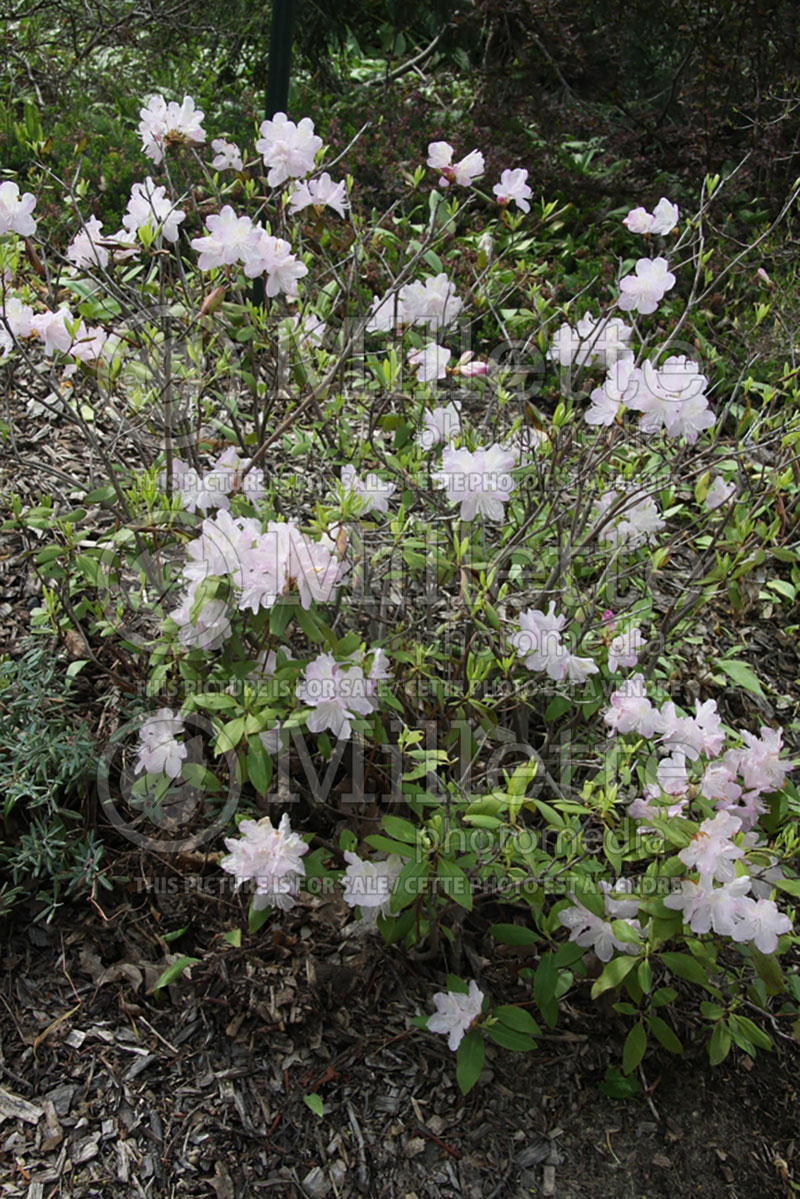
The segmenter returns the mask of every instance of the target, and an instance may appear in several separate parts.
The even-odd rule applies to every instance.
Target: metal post
[[[290,76],[292,35],[296,4],[296,0],[273,0],[266,88],[265,115],[267,120],[271,120],[277,112],[287,112]],[[263,277],[257,277],[253,284],[253,303],[258,306],[264,306],[265,294]]]

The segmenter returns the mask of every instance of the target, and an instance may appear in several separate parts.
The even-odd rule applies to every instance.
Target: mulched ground
[[[102,907],[63,909],[51,927],[21,921],[5,930],[0,1018],[0,1195],[41,1199],[100,1196],[276,1197],[430,1199],[525,1199],[529,1196],[612,1199],[746,1199],[789,1196],[800,1173],[797,1140],[799,1048],[783,1036],[754,1063],[738,1054],[712,1072],[699,1046],[680,1059],[650,1054],[643,1065],[643,1095],[631,1100],[612,1100],[597,1090],[607,1066],[620,1064],[623,1022],[587,1003],[566,1009],[565,1018],[527,1057],[489,1046],[481,1083],[464,1099],[455,1085],[454,1057],[442,1039],[407,1026],[409,1017],[431,1011],[431,994],[444,985],[444,963],[414,962],[370,933],[358,934],[341,902],[310,897],[233,948],[222,931],[247,925],[240,900],[203,891],[202,875],[183,876],[180,895],[172,893],[175,879],[141,861],[141,878]],[[472,949],[468,970],[504,1001],[530,1003],[529,985],[518,980],[511,962],[492,963]],[[152,989],[170,954],[194,955],[202,960],[155,1000]],[[324,1115],[315,1115],[303,1100],[314,1092],[324,1100]],[[181,939],[167,943],[162,934],[186,927]]]

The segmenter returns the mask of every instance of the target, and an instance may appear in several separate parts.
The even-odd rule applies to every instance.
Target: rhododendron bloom
[[[312,179],[307,182],[297,182],[289,203],[289,214],[293,215],[309,206],[314,206],[320,209],[326,206],[330,207],[342,217],[346,216],[345,209],[350,205],[347,197],[345,180],[334,184],[328,173],[324,171],[318,179]]]
[[[671,232],[677,226],[679,218],[679,207],[663,196],[654,209],[651,232],[657,235],[665,235]]]
[[[447,1036],[449,1049],[453,1052],[457,1050],[463,1038],[480,1015],[485,995],[478,987],[473,979],[469,984],[468,993],[450,991],[437,993],[432,997],[437,1012],[430,1016],[427,1023],[428,1031]]]
[[[402,319],[404,323],[415,325],[427,325],[434,331],[445,328],[456,320],[463,308],[463,303],[455,293],[455,288],[444,272],[434,277],[430,277],[424,282],[415,282],[402,287],[399,294],[399,304],[402,309]]]
[[[308,274],[308,267],[291,252],[291,244],[285,240],[266,233],[264,229],[256,226],[252,240],[248,243],[244,265],[244,274],[251,278],[266,273],[267,279],[265,290],[268,297],[284,294],[288,296],[296,296],[298,292],[298,281]]]
[[[579,366],[596,363],[610,367],[622,358],[629,359],[633,366],[633,358],[628,344],[634,331],[620,318],[594,318],[588,313],[577,320],[575,329],[568,323],[562,324],[554,335],[547,353],[548,359],[564,367],[572,365]]]
[[[180,644],[188,648],[195,647],[202,650],[211,651],[219,649],[230,636],[232,631],[227,605],[224,600],[209,598],[197,612],[192,613],[196,603],[197,584],[189,587],[188,591],[181,604],[168,615],[180,627],[178,636]]]
[[[163,773],[173,779],[179,776],[188,752],[186,745],[177,741],[176,737],[184,731],[183,721],[168,708],[163,708],[143,723],[139,730],[140,745],[135,768],[136,772],[143,770],[150,774]]]
[[[638,661],[638,651],[644,647],[646,643],[639,628],[632,628],[612,638],[608,652],[608,667],[613,674],[621,667],[630,668],[636,665]]]
[[[667,260],[661,256],[654,259],[641,258],[636,264],[635,273],[623,278],[620,282],[620,293],[617,305],[624,311],[636,310],[643,315],[655,312],[663,297],[675,284],[675,276],[669,271]]]
[[[0,350],[2,350],[2,358],[6,358],[13,348],[15,340],[27,338],[34,332],[33,321],[33,309],[13,296],[6,296],[4,302],[0,300],[3,305],[0,309]]]
[[[734,482],[725,483],[724,479],[720,476],[716,476],[706,495],[705,502],[706,510],[713,511],[729,501],[736,491],[736,486]]]
[[[447,365],[451,356],[450,350],[436,343],[430,343],[421,349],[411,351],[408,355],[408,360],[411,365],[417,368],[417,376],[420,382],[432,382],[447,377]]]
[[[651,233],[659,235],[665,235],[671,232],[678,223],[679,215],[679,208],[663,196],[651,214],[641,206],[630,211],[622,222],[631,232],[643,234]]]
[[[292,831],[288,814],[284,814],[276,830],[267,816],[259,820],[242,820],[239,826],[239,838],[226,838],[224,843],[230,854],[220,860],[220,865],[223,870],[235,876],[237,890],[244,882],[255,882],[256,890],[253,899],[253,909],[260,910],[271,905],[286,910],[294,906],[300,878],[305,875],[305,866],[301,859],[308,851],[308,845],[300,836]]]
[[[231,206],[225,205],[218,215],[209,215],[204,222],[209,232],[206,236],[192,239],[191,247],[199,253],[198,268],[202,271],[247,260],[249,249],[253,241],[254,229],[251,219],[247,216],[238,217]]]
[[[164,186],[157,186],[149,175],[143,183],[135,183],[132,187],[126,213],[123,217],[123,226],[134,234],[149,223],[155,232],[159,230],[167,241],[174,242],[178,240],[180,223],[185,219],[185,213],[175,207],[168,197]]]
[[[546,671],[549,677],[555,681],[562,681],[566,674],[569,654],[561,639],[561,632],[566,624],[566,615],[555,616],[555,602],[551,600],[547,614],[539,610],[529,609],[519,614],[520,630],[509,637],[509,642],[524,659],[526,668],[533,671]]]
[[[202,125],[204,113],[196,108],[192,98],[186,94],[181,105],[174,102],[167,103],[162,95],[154,95],[140,111],[139,133],[142,139],[142,147],[146,155],[159,165],[163,160],[165,147],[175,142],[204,143],[206,138]]]
[[[215,156],[212,161],[212,167],[217,170],[231,169],[237,171],[243,171],[243,162],[240,150],[236,144],[219,138],[212,140],[211,146]]]
[[[640,903],[640,898],[638,894],[633,894],[634,888],[634,880],[621,877],[613,883],[604,880],[600,881],[599,886],[604,898],[604,903],[606,914],[613,918],[636,918]]]
[[[36,202],[35,196],[29,192],[20,196],[18,185],[12,181],[6,181],[0,184],[0,234],[12,232],[24,237],[30,237],[35,233],[37,224],[32,215]]]
[[[361,479],[352,464],[347,464],[341,468],[341,481],[346,489],[362,499],[361,513],[365,515],[370,512],[384,513],[388,511],[389,500],[396,489],[396,485],[382,479],[373,472],[368,473],[365,480]]]
[[[710,879],[702,875],[699,884],[689,880],[681,880],[681,887],[664,898],[664,905],[672,910],[681,911],[683,920],[695,933],[704,934],[713,929],[717,934],[731,936],[742,914],[750,887],[750,877],[745,875],[714,888]]]
[[[314,133],[314,124],[310,118],[304,118],[297,124],[289,120],[285,113],[279,111],[272,119],[262,122],[260,128],[261,138],[255,142],[255,150],[262,155],[265,164],[269,169],[267,180],[270,187],[277,187],[288,179],[305,177],[314,170],[316,155],[322,146],[322,139]]]
[[[632,232],[641,234],[645,234],[651,232],[653,221],[653,215],[647,211],[644,207],[639,206],[631,210],[623,220],[623,224]]]
[[[736,876],[733,862],[744,856],[744,850],[733,843],[731,837],[741,829],[741,820],[726,813],[720,812],[712,819],[707,819],[702,822],[699,830],[692,838],[688,845],[677,854],[681,861],[691,869],[695,869],[709,880],[715,879],[720,882],[731,882]]]
[[[374,296],[372,305],[367,319],[366,332],[371,333],[383,333],[398,330],[406,321],[404,306],[398,294],[389,293],[383,297]]]
[[[776,904],[768,898],[764,897],[754,900],[747,897],[740,901],[738,912],[740,918],[730,935],[735,942],[752,942],[762,954],[772,954],[778,949],[778,936],[791,932],[792,924],[788,915],[781,913]]]
[[[66,254],[67,258],[77,266],[86,268],[98,266],[103,269],[108,265],[109,257],[109,250],[102,244],[102,224],[96,217],[92,216],[86,222],[84,227],[75,237],[67,249]]]
[[[611,922],[597,916],[582,904],[573,894],[569,894],[573,905],[558,913],[559,922],[570,930],[570,940],[585,948],[593,948],[596,955],[602,962],[609,962],[615,952],[631,954],[639,952],[637,945],[619,940],[614,934]],[[637,920],[626,919],[625,923],[638,932],[641,928]]]
[[[344,857],[348,865],[342,880],[344,901],[351,907],[360,907],[362,919],[372,923],[380,916],[388,916],[390,912],[391,895],[393,886],[403,869],[405,864],[402,858],[394,853],[382,861],[371,861],[362,859],[352,852],[345,852]]]
[[[443,442],[453,441],[460,431],[460,415],[461,405],[460,401],[453,401],[445,405],[426,411],[423,415],[423,430],[415,436],[415,443],[426,451]]]
[[[612,733],[623,733],[635,732],[646,738],[650,738],[662,728],[662,716],[647,697],[644,676],[639,672],[626,680],[621,687],[612,694],[610,699],[611,707],[604,712],[604,720],[609,726]]]
[[[375,709],[374,689],[368,690],[362,668],[353,662],[338,663],[331,653],[322,653],[306,666],[302,680],[296,684],[296,695],[299,701],[315,709],[307,716],[307,726],[311,733],[329,729],[339,739],[349,739],[352,734],[351,720],[360,715],[365,717]]]
[[[479,447],[473,452],[464,449],[456,450],[452,444],[443,452],[441,470],[434,472],[433,479],[437,486],[446,490],[447,498],[451,504],[461,503],[460,514],[462,520],[473,520],[478,513],[491,520],[503,521],[505,512],[504,506],[516,484],[509,472],[515,467],[515,457],[497,443],[487,448]]]
[[[76,320],[68,309],[62,308],[57,310],[34,315],[31,320],[31,328],[44,342],[44,352],[49,358],[57,351],[64,353],[68,352],[73,342],[73,335],[69,330],[68,326],[74,326]]]
[[[476,148],[457,162],[453,163],[453,148],[446,142],[429,143],[427,165],[440,172],[439,185],[447,188],[452,182],[462,186],[471,186],[473,180],[484,173],[484,157]]]
[[[601,542],[607,542],[614,546],[627,545],[632,549],[642,544],[654,542],[654,534],[665,527],[665,523],[660,517],[656,503],[651,497],[646,497],[628,507],[620,510],[615,522],[611,525],[605,524],[599,534]],[[603,495],[598,504],[598,516],[602,519],[618,498],[616,491],[611,490]]]
[[[465,351],[461,356],[452,371],[452,375],[467,378],[484,376],[488,374],[489,366],[487,362],[475,359],[473,351]]]
[[[770,792],[779,791],[784,787],[787,773],[795,768],[795,762],[778,759],[783,747],[782,728],[775,730],[762,725],[760,739],[745,730],[740,734],[748,747],[740,752],[740,767],[747,789],[758,792]]]
[[[532,195],[531,189],[527,183],[528,173],[527,169],[517,168],[515,169],[505,169],[502,173],[500,182],[493,187],[493,191],[497,198],[499,204],[504,207],[513,201],[520,209],[527,213],[531,211],[529,201]]]
[[[676,751],[672,754],[660,760],[657,768],[656,775],[659,786],[667,795],[682,795],[687,791],[689,782],[685,764],[686,756],[681,751]]]
[[[702,704],[697,699],[695,703],[696,711],[695,716],[679,716],[672,701],[667,701],[661,708],[663,743],[667,747],[680,749],[689,758],[694,761],[702,754],[714,756],[721,751],[725,741],[725,735],[717,709],[716,701],[709,700]]]

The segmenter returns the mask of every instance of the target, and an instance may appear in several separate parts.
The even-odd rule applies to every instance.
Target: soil
[[[60,910],[51,926],[19,920],[5,930],[0,1015],[0,1180],[3,1195],[38,1199],[136,1196],[235,1199],[259,1195],[388,1199],[523,1199],[538,1195],[567,1199],[746,1199],[790,1196],[800,1172],[797,1114],[800,1047],[778,1031],[775,1051],[752,1060],[739,1052],[712,1070],[696,1037],[682,1058],[650,1052],[640,1073],[640,1095],[621,1101],[598,1090],[608,1067],[619,1066],[625,1026],[590,1002],[568,1005],[557,1028],[542,1035],[534,1052],[519,1056],[489,1044],[481,1082],[464,1098],[456,1087],[454,1057],[442,1039],[409,1026],[409,1018],[432,1011],[431,995],[445,983],[444,963],[413,961],[355,926],[341,902],[306,896],[298,907],[231,945],[222,933],[247,926],[243,901],[211,892],[208,875],[171,873],[143,860],[132,864],[127,889],[93,905]],[[470,953],[483,987],[510,1002],[530,1004],[530,985],[519,980],[511,960],[495,963]],[[181,954],[201,959],[155,997],[154,984],[168,963]],[[304,1100],[313,1094],[325,1104],[321,1117]]]

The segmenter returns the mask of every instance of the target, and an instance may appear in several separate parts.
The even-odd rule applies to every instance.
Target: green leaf
[[[712,1066],[717,1065],[724,1061],[728,1054],[730,1049],[731,1039],[730,1033],[726,1025],[722,1021],[716,1026],[709,1042],[708,1049],[709,1059]]]
[[[615,957],[606,965],[601,974],[592,986],[591,997],[595,999],[606,991],[618,986],[640,960],[632,955]]]
[[[714,664],[722,670],[733,682],[759,697],[766,698],[760,680],[748,664],[735,659],[717,659]]]
[[[431,871],[430,863],[426,858],[420,861],[412,859],[408,861],[393,886],[390,904],[390,912],[396,913],[413,903],[423,894]]]
[[[223,935],[223,939],[230,945],[235,948],[240,948],[242,940],[242,933],[240,928],[234,928],[226,931]]]
[[[322,1118],[324,1114],[324,1104],[322,1099],[319,1094],[314,1093],[303,1096],[306,1105],[317,1117]]]
[[[454,863],[444,858],[438,862],[437,871],[437,881],[444,891],[446,895],[467,911],[471,911],[473,904],[472,892],[469,880],[464,871]]]
[[[481,1032],[477,1029],[472,1029],[465,1036],[458,1047],[456,1075],[458,1084],[462,1094],[467,1094],[477,1082],[483,1068],[485,1053],[485,1049]]]
[[[672,1053],[679,1054],[683,1052],[683,1047],[681,1042],[672,1029],[662,1018],[651,1014],[648,1018],[648,1024],[653,1034],[663,1047]]]
[[[187,932],[190,926],[189,924],[188,924],[179,929],[163,934],[163,939],[167,944],[171,944],[172,942],[177,940]]]
[[[154,997],[157,999],[162,989],[177,980],[186,969],[198,963],[200,959],[194,957],[182,956],[165,969],[159,977],[154,986]]]
[[[248,737],[247,771],[249,779],[258,794],[262,796],[266,795],[273,773],[271,759],[257,736]]]
[[[558,695],[552,699],[545,710],[544,719],[547,722],[553,722],[558,719],[573,707],[573,701],[566,697]]]
[[[415,845],[417,841],[418,833],[416,828],[409,821],[395,816],[385,815],[382,819],[382,827],[390,837],[396,840],[406,842],[411,845]]]
[[[327,634],[314,615],[311,610],[306,610],[302,606],[298,606],[295,611],[297,621],[305,635],[314,643],[324,643],[327,639]]]
[[[491,926],[488,931],[499,943],[509,946],[525,947],[533,945],[540,939],[538,934],[532,930],[523,926],[499,923]]]
[[[732,1028],[737,1027],[746,1038],[755,1046],[768,1051],[772,1051],[774,1047],[771,1039],[767,1033],[748,1018],[740,1015],[732,1015],[729,1022]]]
[[[708,984],[708,974],[702,965],[694,958],[687,954],[664,952],[659,955],[662,963],[674,974],[683,979],[701,985]]]
[[[250,933],[255,933],[259,931],[271,916],[271,909],[269,906],[259,909],[254,908],[252,900],[248,914],[248,925]]]
[[[753,963],[759,976],[763,981],[769,994],[774,995],[786,992],[786,985],[780,964],[774,955],[764,955],[751,943],[750,952]]]
[[[487,1034],[496,1043],[504,1048],[517,1052],[530,1052],[536,1048],[536,1042],[528,1035],[510,1028],[501,1022],[486,1027]]]
[[[800,879],[794,879],[784,878],[775,880],[772,885],[792,896],[800,898]]]
[[[523,1032],[531,1036],[535,1036],[541,1034],[541,1029],[528,1011],[515,1005],[500,1005],[493,1010],[492,1015],[503,1024],[516,1031]]]
[[[609,1066],[606,1070],[604,1081],[599,1084],[599,1089],[603,1094],[616,1099],[631,1099],[639,1095],[641,1088],[638,1078],[634,1075],[626,1078],[617,1067]]]
[[[630,1030],[626,1038],[623,1049],[623,1072],[627,1075],[637,1068],[643,1058],[647,1044],[647,1034],[643,1023],[637,1023]]]
[[[378,834],[371,834],[364,839],[367,845],[380,851],[390,854],[395,854],[408,858],[412,857],[413,849],[409,845],[391,840]]]
[[[556,1026],[558,1018],[558,1002],[556,996],[556,989],[559,978],[559,973],[553,961],[553,956],[550,952],[542,956],[534,978],[534,998],[545,1021],[551,1029]]]

